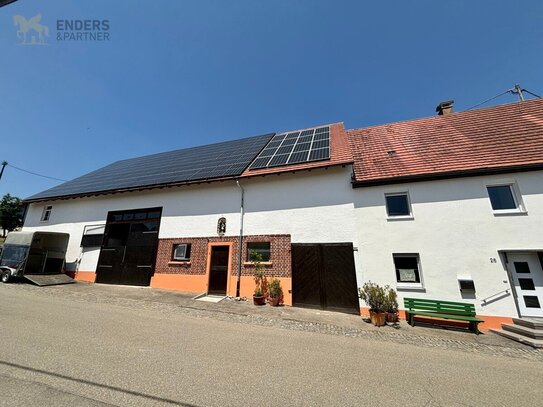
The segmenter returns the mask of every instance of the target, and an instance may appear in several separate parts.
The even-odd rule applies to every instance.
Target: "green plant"
[[[371,281],[364,284],[362,288],[359,288],[359,297],[366,302],[372,312],[385,312],[385,307],[387,296],[385,289],[377,284],[373,283]]]
[[[398,311],[399,306],[398,305],[397,296],[397,292],[392,288],[387,285],[386,287],[385,285],[385,303],[384,307],[386,312],[396,314]]]
[[[279,298],[281,297],[283,293],[280,280],[276,278],[272,278],[269,283],[268,288],[269,292],[269,296],[272,298]]]
[[[260,253],[250,250],[249,257],[254,267],[254,278],[255,284],[254,297],[260,297],[266,295],[267,282],[263,272],[264,267],[262,264],[262,257]]]
[[[8,193],[1,198],[0,203],[0,229],[2,229],[2,236],[5,237],[5,232],[14,230],[18,227],[23,226],[22,217],[22,208],[20,199],[12,196]]]

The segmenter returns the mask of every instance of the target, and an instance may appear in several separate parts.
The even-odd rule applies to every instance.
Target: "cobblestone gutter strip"
[[[322,323],[303,321],[287,318],[271,318],[263,316],[235,312],[214,307],[208,309],[184,304],[173,304],[154,301],[104,295],[98,292],[63,291],[63,299],[72,300],[79,302],[108,304],[133,309],[152,310],[167,314],[178,313],[197,318],[206,318],[223,321],[308,332],[397,343],[429,348],[460,351],[472,353],[514,358],[519,358],[543,362],[543,351],[531,348],[517,348],[484,344],[445,338],[393,331],[389,326],[378,330],[371,330],[357,329]],[[42,287],[35,290],[33,286],[15,285],[8,286],[16,290],[31,291],[33,295],[48,296],[58,293],[58,289],[51,287]],[[201,307],[209,306],[207,303]]]
[[[216,313],[205,310],[187,310],[187,313],[194,317],[209,318],[224,321],[258,325],[292,330],[350,337],[412,345],[423,347],[450,350],[457,350],[472,353],[480,353],[498,356],[543,361],[543,352],[529,348],[524,349],[503,347],[435,337],[391,332],[389,328],[384,328],[380,331],[359,330],[327,324],[298,321],[290,319],[272,319],[259,316],[222,313]]]

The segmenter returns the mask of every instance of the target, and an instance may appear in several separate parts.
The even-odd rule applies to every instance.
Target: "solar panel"
[[[274,134],[259,136],[167,152],[136,158],[119,161],[30,197],[25,200],[33,200],[94,193],[114,190],[149,186],[226,177],[238,176],[245,170],[258,154],[266,153],[269,157],[259,159],[262,166],[266,165],[273,156],[279,145],[266,151],[265,146],[270,144]]]
[[[330,159],[330,131],[328,126],[286,133],[275,135],[252,163],[249,168],[251,170],[291,164]]]

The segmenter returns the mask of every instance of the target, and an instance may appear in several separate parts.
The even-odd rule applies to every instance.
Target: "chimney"
[[[441,102],[436,108],[436,112],[440,115],[447,115],[453,113],[453,108],[454,100],[448,100],[450,101]]]

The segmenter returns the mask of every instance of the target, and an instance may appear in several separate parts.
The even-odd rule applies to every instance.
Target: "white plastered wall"
[[[163,207],[159,237],[164,238],[216,236],[217,220],[224,216],[227,220],[226,236],[238,236],[240,226],[240,190],[234,181],[198,185],[156,190],[30,204],[24,226],[25,230],[50,230],[70,233],[70,242],[67,255],[67,264],[84,271],[95,271],[100,250],[94,249],[82,251],[80,245],[84,227],[88,225],[105,224],[108,211],[157,207]],[[290,234],[293,243],[352,242],[356,248],[353,200],[353,191],[350,184],[351,168],[347,166],[303,172],[246,179],[239,181],[245,190],[244,235]],[[53,205],[49,222],[39,222],[45,205]],[[355,263],[358,256],[355,251]]]
[[[510,249],[523,250],[535,250],[543,248],[543,171],[476,177],[360,188],[355,190],[356,229],[361,261],[362,279],[396,287],[396,277],[392,253],[419,253],[424,284],[424,291],[399,291],[402,306],[404,297],[421,297],[456,301],[467,300],[474,301],[478,314],[516,317],[517,313],[512,295],[499,295],[484,306],[483,299],[511,288],[507,272],[498,251]],[[515,182],[521,194],[527,214],[497,216],[493,212],[485,185]],[[410,195],[414,220],[388,220],[385,205],[385,193],[406,192]],[[458,277],[473,277],[476,288],[475,298],[461,294],[458,285]]]

